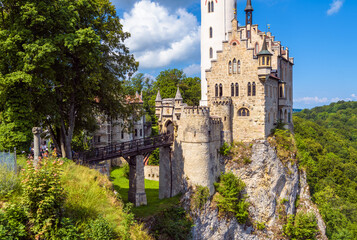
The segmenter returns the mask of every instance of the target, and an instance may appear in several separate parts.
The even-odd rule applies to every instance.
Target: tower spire
[[[254,10],[251,3],[251,0],[247,0],[247,4],[245,9],[246,15],[246,25],[251,25],[253,23],[252,20],[252,13]]]
[[[234,19],[238,20],[237,19],[237,1],[235,1],[234,4]]]

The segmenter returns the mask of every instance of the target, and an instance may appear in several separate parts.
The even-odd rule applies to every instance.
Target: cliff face
[[[253,144],[252,149],[251,163],[242,166],[232,162],[224,163],[224,172],[232,172],[246,183],[246,193],[248,196],[247,200],[250,204],[249,210],[250,218],[250,222],[244,225],[239,225],[235,219],[231,219],[219,218],[217,209],[214,203],[208,201],[203,210],[194,212],[193,214],[194,224],[192,231],[194,239],[284,239],[281,233],[283,222],[288,214],[292,214],[296,213],[295,204],[297,197],[300,193],[299,184],[299,172],[297,164],[291,163],[290,162],[283,164],[277,156],[276,151],[265,141],[261,141]],[[266,227],[263,231],[257,231],[255,227],[257,223],[264,223]],[[190,196],[189,192],[184,196],[187,200]]]

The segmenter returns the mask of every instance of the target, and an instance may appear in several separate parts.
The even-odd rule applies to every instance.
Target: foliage
[[[256,228],[257,230],[261,230],[261,231],[265,229],[266,227],[264,222],[255,221],[257,222],[255,222]]]
[[[20,239],[27,239],[28,235],[26,231],[26,227],[27,217],[25,212],[23,208],[18,204],[10,204],[3,209],[3,211],[0,210],[0,239],[7,239],[11,240]]]
[[[128,179],[129,179],[130,168],[129,164],[124,164],[123,168],[124,170],[124,177]]]
[[[60,180],[60,166],[64,163],[60,160],[47,159],[39,161],[37,167],[34,166],[32,161],[28,161],[27,171],[24,171],[22,184],[23,186],[23,201],[29,216],[31,222],[34,226],[32,229],[36,235],[40,237],[47,236],[56,224],[56,220],[61,218],[62,212],[62,208],[65,195]]]
[[[113,239],[115,235],[113,230],[109,223],[106,219],[102,218],[98,218],[94,220],[92,220],[90,221],[87,228],[85,232],[85,239],[98,240],[111,240]]]
[[[138,65],[123,42],[130,35],[123,31],[114,7],[109,0],[83,0],[79,1],[65,0],[40,0],[36,1],[28,0],[2,0],[2,17],[0,21],[0,52],[2,56],[7,56],[0,59],[0,99],[7,103],[1,105],[2,118],[0,132],[5,133],[1,147],[18,145],[23,146],[29,143],[31,126],[42,124],[43,127],[49,129],[54,143],[58,150],[60,145],[65,146],[61,155],[71,159],[71,142],[74,135],[85,129],[90,129],[94,126],[96,114],[104,114],[110,118],[115,117],[123,118],[129,116],[132,112],[133,105],[128,105],[122,90],[122,79],[136,71]]]
[[[306,169],[308,182],[313,200],[317,204],[321,214],[327,226],[326,232],[329,239],[357,239],[357,142],[357,102],[337,102],[327,106],[319,107],[309,110],[304,110],[294,115],[295,137],[298,149],[298,157],[301,165]]]
[[[276,148],[279,159],[284,163],[290,162],[295,164],[296,160],[297,148],[295,142],[294,137],[290,131],[289,130],[275,129],[273,132],[272,136],[269,137],[268,140],[271,145]]]
[[[80,228],[76,226],[75,225],[70,218],[62,218],[61,222],[55,225],[57,226],[52,230],[51,235],[51,239],[56,240],[77,240],[84,239],[83,233],[81,233]]]
[[[194,209],[202,209],[208,200],[210,196],[210,195],[208,187],[198,186],[196,186],[196,189],[194,193],[192,198],[193,206]]]
[[[316,234],[318,233],[316,217],[313,213],[306,213],[300,212],[295,215],[297,216],[291,215],[289,216],[287,224],[283,226],[283,228],[284,234],[293,240],[300,240],[309,239],[311,240],[316,239]]]
[[[246,165],[251,163],[252,150],[252,146],[254,146],[250,143],[238,142],[233,142],[230,152],[231,152],[231,159],[236,163],[237,163],[241,165]]]
[[[0,163],[0,198],[5,196],[10,193],[17,187],[18,187],[18,178],[16,174],[12,168],[10,168],[5,162],[4,164]]]
[[[225,173],[220,176],[220,181],[214,184],[216,189],[218,193],[215,197],[214,200],[217,204],[220,214],[226,214],[231,217],[232,215],[236,217],[238,222],[242,224],[246,222],[248,218],[248,208],[249,204],[246,200],[246,196],[242,193],[245,187],[245,183],[240,179],[230,172],[231,173]]]
[[[151,154],[149,158],[148,165],[157,166],[159,166],[160,160],[160,149],[158,148],[154,150]]]
[[[175,206],[171,208],[167,209],[155,216],[155,221],[151,230],[152,234],[154,235],[156,239],[166,239],[181,240],[190,239],[191,235],[192,221],[183,208]]]
[[[228,144],[229,143],[224,142],[220,149],[219,153],[223,156],[227,156],[229,155],[232,148],[233,147]]]

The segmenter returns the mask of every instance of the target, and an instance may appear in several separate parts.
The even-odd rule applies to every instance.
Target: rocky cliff
[[[319,239],[326,239],[324,232],[324,225],[316,207],[315,208],[309,198],[306,180],[301,186],[299,170],[297,164],[292,161],[282,162],[277,155],[276,149],[270,146],[268,142],[264,141],[260,141],[254,143],[251,147],[251,157],[249,162],[245,164],[239,164],[233,161],[225,161],[221,168],[226,172],[232,172],[246,183],[246,188],[247,200],[250,204],[249,211],[250,216],[247,224],[243,225],[238,224],[236,220],[219,217],[217,208],[214,202],[208,201],[202,210],[192,212],[194,222],[194,226],[192,230],[193,239],[270,239],[284,239],[281,229],[288,214],[295,214],[297,210],[295,206],[298,195],[302,195],[304,210],[308,209],[313,211],[317,215],[320,231]],[[188,192],[184,197],[188,209],[189,199],[192,192]],[[265,229],[261,230],[257,230],[257,224],[265,224]]]

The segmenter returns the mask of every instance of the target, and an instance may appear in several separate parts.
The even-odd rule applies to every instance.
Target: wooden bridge
[[[89,151],[84,152],[80,153],[78,157],[85,163],[93,163],[111,159],[121,157],[128,158],[126,157],[131,157],[139,155],[145,155],[150,153],[157,148],[162,147],[166,147],[171,146],[174,140],[173,132],[169,134],[162,134],[157,136],[135,140],[130,141],[116,144],[112,144],[104,147],[95,148]]]

